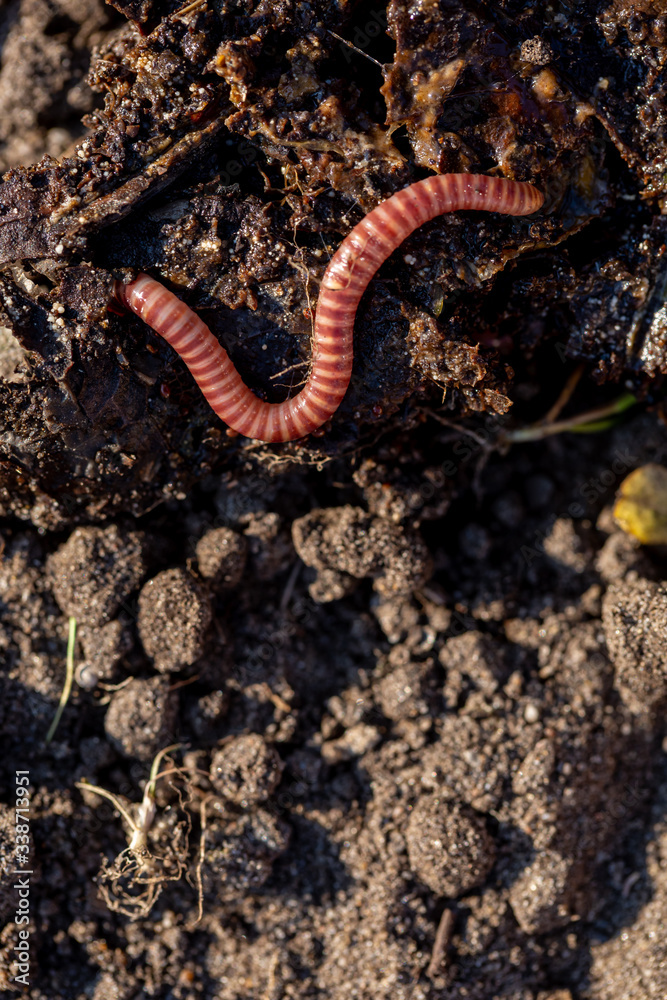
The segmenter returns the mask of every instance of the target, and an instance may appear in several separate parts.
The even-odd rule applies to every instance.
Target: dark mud
[[[34,1000],[283,1000],[317,1000],[663,1000],[667,992],[667,764],[665,757],[667,566],[664,550],[639,548],[614,526],[610,508],[622,477],[642,463],[667,461],[667,431],[662,420],[665,341],[664,107],[665,15],[657,3],[556,4],[545,11],[518,3],[200,4],[27,2],[0,10],[0,155],[7,172],[0,186],[1,401],[0,712],[3,758],[0,774],[0,989],[12,990],[19,930],[14,869],[15,771],[31,772],[30,997]],[[354,381],[341,409],[319,437],[272,448],[227,436],[170,350],[136,320],[107,311],[113,280],[139,267],[155,273],[205,316],[253,387],[273,399],[302,379],[319,276],[342,236],[379,199],[431,170],[494,170],[533,181],[547,192],[545,211],[532,219],[450,216],[418,231],[373,281],[358,313]],[[558,419],[593,410],[631,390],[638,405],[606,430],[513,444],[511,434],[543,418],[570,379],[572,393]],[[77,619],[73,691],[51,744],[44,743],[64,684],[69,617]],[[128,851],[129,829],[110,801],[80,784],[84,780],[112,794],[147,835],[141,853]],[[138,812],[155,754],[174,744],[147,807]]]

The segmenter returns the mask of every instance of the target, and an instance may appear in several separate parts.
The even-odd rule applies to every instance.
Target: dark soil
[[[199,3],[16,0],[0,8],[0,264],[0,534],[0,732],[0,988],[41,1000],[663,1000],[667,994],[667,555],[640,547],[614,525],[611,509],[621,479],[644,462],[667,463],[665,273],[667,8],[656,0],[566,4],[422,2]],[[463,215],[433,221],[397,252],[371,284],[356,318],[354,379],[342,407],[320,435],[279,447],[230,437],[199,395],[178,358],[139,322],[109,309],[113,281],[141,267],[156,275],[204,315],[254,389],[275,400],[303,377],[318,279],[340,239],[379,199],[433,170],[493,171],[535,182],[547,193],[545,210],[529,220]],[[15,870],[16,771],[30,772],[30,986],[15,983],[19,898]],[[557,419],[573,419],[632,391],[636,407],[595,433],[564,433],[521,444],[514,433],[544,418],[569,382],[571,393]],[[45,743],[65,681],[68,626],[76,618],[73,690],[51,743]],[[87,782],[110,794],[146,835],[142,849],[130,850],[126,818]],[[144,796],[155,756],[178,743],[159,763],[166,775]]]

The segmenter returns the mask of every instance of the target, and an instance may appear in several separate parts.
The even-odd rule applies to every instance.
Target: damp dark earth
[[[0,16],[0,993],[48,1000],[665,1000],[667,986],[667,550],[634,541],[613,518],[614,501],[625,477],[647,463],[667,465],[664,376],[667,371],[667,5],[661,0],[594,0],[590,3],[463,0],[274,0],[7,0]],[[545,196],[542,209],[525,218],[459,211],[423,225],[379,268],[356,310],[352,382],[337,412],[311,436],[274,445],[226,432],[175,351],[113,297],[116,284],[148,272],[203,318],[248,385],[263,400],[279,403],[307,380],[318,288],[329,260],[354,226],[383,200],[417,180],[452,171],[530,182]]]

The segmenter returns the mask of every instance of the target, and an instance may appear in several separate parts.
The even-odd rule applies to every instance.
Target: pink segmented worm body
[[[293,440],[305,436],[320,427],[333,415],[346,393],[352,374],[354,317],[363,293],[379,267],[416,228],[441,214],[461,210],[482,210],[517,216],[532,214],[542,206],[544,197],[532,184],[473,174],[439,174],[410,185],[379,204],[347,236],[331,260],[322,279],[315,317],[311,372],[299,394],[278,404],[261,401],[243,382],[228,355],[201,319],[186,305],[154,279],[143,273],[129,283],[116,282],[116,295],[119,301],[139,316],[174,348],[190,371],[213,410],[232,429],[248,437],[272,442]]]

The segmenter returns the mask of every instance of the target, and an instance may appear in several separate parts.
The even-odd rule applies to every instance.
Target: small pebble
[[[528,703],[524,709],[524,718],[527,723],[534,724],[538,722],[540,718],[540,712],[538,707],[533,703]]]

